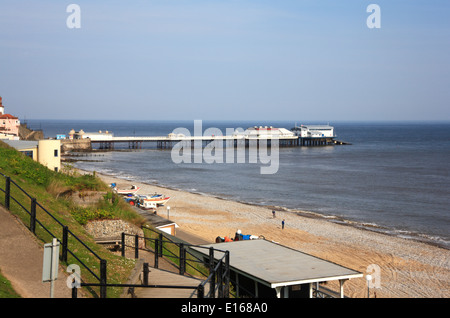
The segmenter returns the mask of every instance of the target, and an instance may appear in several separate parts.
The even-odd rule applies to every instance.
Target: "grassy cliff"
[[[0,172],[9,177],[21,188],[38,201],[53,217],[49,216],[43,209],[37,209],[37,219],[55,236],[61,240],[62,231],[58,221],[67,226],[74,235],[82,240],[91,249],[103,259],[107,260],[108,283],[122,283],[126,281],[135,264],[134,260],[124,259],[111,253],[103,247],[96,244],[93,239],[84,229],[82,225],[92,219],[112,218],[121,219],[139,225],[143,222],[142,218],[122,200],[116,199],[110,188],[93,174],[78,174],[75,169],[63,170],[59,172],[55,172],[36,162],[0,141]],[[84,247],[77,240],[72,240],[69,247],[82,262],[95,269],[99,268],[98,260]],[[97,204],[86,207],[81,207],[72,200],[73,195],[83,195],[84,192],[101,192],[101,199]],[[27,209],[30,205],[30,198],[23,193],[16,185],[11,185],[11,194]],[[19,204],[12,200],[10,211],[21,219],[24,224],[29,224],[29,216]],[[40,226],[36,226],[36,236],[44,243],[51,242],[52,236]],[[122,292],[118,289],[108,288],[108,297],[116,297]],[[66,265],[79,262],[71,255],[70,255]],[[0,188],[5,189],[5,178],[0,175]],[[4,192],[0,190],[0,204],[4,204],[5,198]],[[83,269],[81,273],[83,279]]]

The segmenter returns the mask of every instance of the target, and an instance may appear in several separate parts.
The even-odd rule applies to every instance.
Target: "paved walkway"
[[[203,281],[198,278],[180,275],[177,273],[178,269],[166,260],[160,257],[158,269],[152,267],[149,268],[148,285],[180,286],[197,287]],[[145,288],[136,287],[133,294],[126,287],[121,297],[129,298],[133,297],[140,298],[198,298],[197,289],[187,288]],[[133,284],[143,284],[143,275],[142,271],[144,262],[148,263],[151,267],[154,263],[154,255],[151,253],[141,251],[136,266],[134,275],[131,276],[128,283]],[[209,289],[209,285],[205,287],[205,295]],[[129,257],[132,257],[132,252],[131,250]]]
[[[2,273],[11,283],[14,289],[24,298],[50,298],[50,283],[42,283],[43,255],[43,245],[28,229],[25,225],[2,206],[0,204],[0,269]],[[149,284],[168,285],[197,285],[201,282],[197,279],[187,277],[167,272],[168,266],[161,258],[159,267],[164,269],[160,270],[150,268]],[[192,294],[194,290],[184,289],[176,290],[146,289],[146,291],[140,291],[138,297],[179,298],[177,297],[188,298],[197,296]],[[71,298],[71,291],[66,284],[66,278],[69,276],[61,266],[58,277],[55,283],[54,290],[54,298]],[[182,239],[193,244],[201,244],[206,243],[201,239],[179,231],[177,235]],[[139,258],[143,259],[151,265],[154,264],[152,260],[145,257],[142,252]],[[79,293],[78,297],[83,297]]]
[[[14,289],[24,298],[50,298],[50,283],[42,283],[43,255],[43,244],[39,242],[23,223],[15,217],[8,211],[4,207],[0,206],[0,268],[2,273],[11,283]],[[66,282],[67,273],[61,267],[54,287],[54,298],[67,298],[71,297],[71,290],[67,287]]]

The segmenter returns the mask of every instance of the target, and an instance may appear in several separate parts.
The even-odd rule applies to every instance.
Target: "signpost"
[[[42,276],[42,282],[51,282],[50,297],[53,298],[54,296],[54,281],[58,278],[59,255],[59,249],[60,245],[59,241],[54,237],[52,243],[48,243],[44,245],[43,271]]]

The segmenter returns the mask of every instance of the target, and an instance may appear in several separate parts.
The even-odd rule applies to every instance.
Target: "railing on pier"
[[[133,149],[142,149],[142,143],[156,143],[156,147],[161,149],[168,148],[172,148],[175,144],[184,143],[187,145],[192,144],[192,146],[197,145],[199,142],[203,147],[207,144],[213,142],[217,143],[222,142],[222,146],[226,147],[241,145],[245,147],[257,146],[264,141],[269,147],[272,141],[276,141],[279,146],[299,146],[299,136],[293,136],[261,137],[225,136],[203,136],[181,137],[169,137],[163,136],[159,137],[155,136],[156,137],[114,137],[102,140],[98,139],[90,140],[91,144],[98,144],[100,149],[114,149],[115,144],[128,144],[128,148]]]

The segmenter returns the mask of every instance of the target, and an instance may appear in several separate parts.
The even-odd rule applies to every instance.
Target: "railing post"
[[[107,281],[107,261],[103,259],[101,259],[100,262],[100,285],[101,283],[100,292],[100,298],[106,298],[107,296],[107,285],[106,287]]]
[[[209,252],[209,266],[211,279],[210,284],[210,298],[215,298],[215,278],[216,276],[214,266],[214,248],[212,247],[210,247]]]
[[[221,260],[220,259],[219,264],[217,276],[218,292],[218,298],[223,298],[223,288],[224,290],[223,283],[223,261]]]
[[[154,263],[155,261],[154,266],[157,270],[158,268],[159,251],[159,240],[157,239],[155,239],[155,244],[154,259]]]
[[[122,232],[121,237],[122,243],[121,247],[122,251],[121,250],[122,254],[122,257],[125,257],[125,234],[126,233]]]
[[[34,234],[35,234],[36,222],[36,200],[37,199],[33,198],[31,200],[30,218],[30,231]]]
[[[135,259],[138,259],[139,257],[139,238],[137,234],[135,236]]]
[[[185,256],[186,258],[186,253],[184,248],[184,244],[182,243],[180,244],[179,255],[179,259],[180,263],[179,268],[179,273],[180,275],[184,275],[186,262]]]
[[[204,286],[201,284],[199,285],[197,291],[198,289],[197,297],[200,298],[204,298]]]
[[[10,177],[6,177],[5,180],[5,207],[8,211],[10,208],[10,185],[11,181]]]
[[[68,226],[64,226],[63,228],[62,243],[62,262],[67,262],[68,248]]]
[[[230,275],[231,275],[230,270],[230,260],[229,251],[226,251],[225,254],[225,274],[226,272],[224,284],[225,285],[224,294],[224,298],[229,298],[229,293]]]
[[[74,286],[72,288],[72,298],[77,298],[77,290],[78,288]]]
[[[148,263],[144,263],[143,266],[143,285],[148,285],[149,283],[148,279],[149,277],[149,265]]]
[[[159,250],[159,256],[162,257],[163,255],[163,235],[161,232],[159,235],[159,245],[160,243]]]

